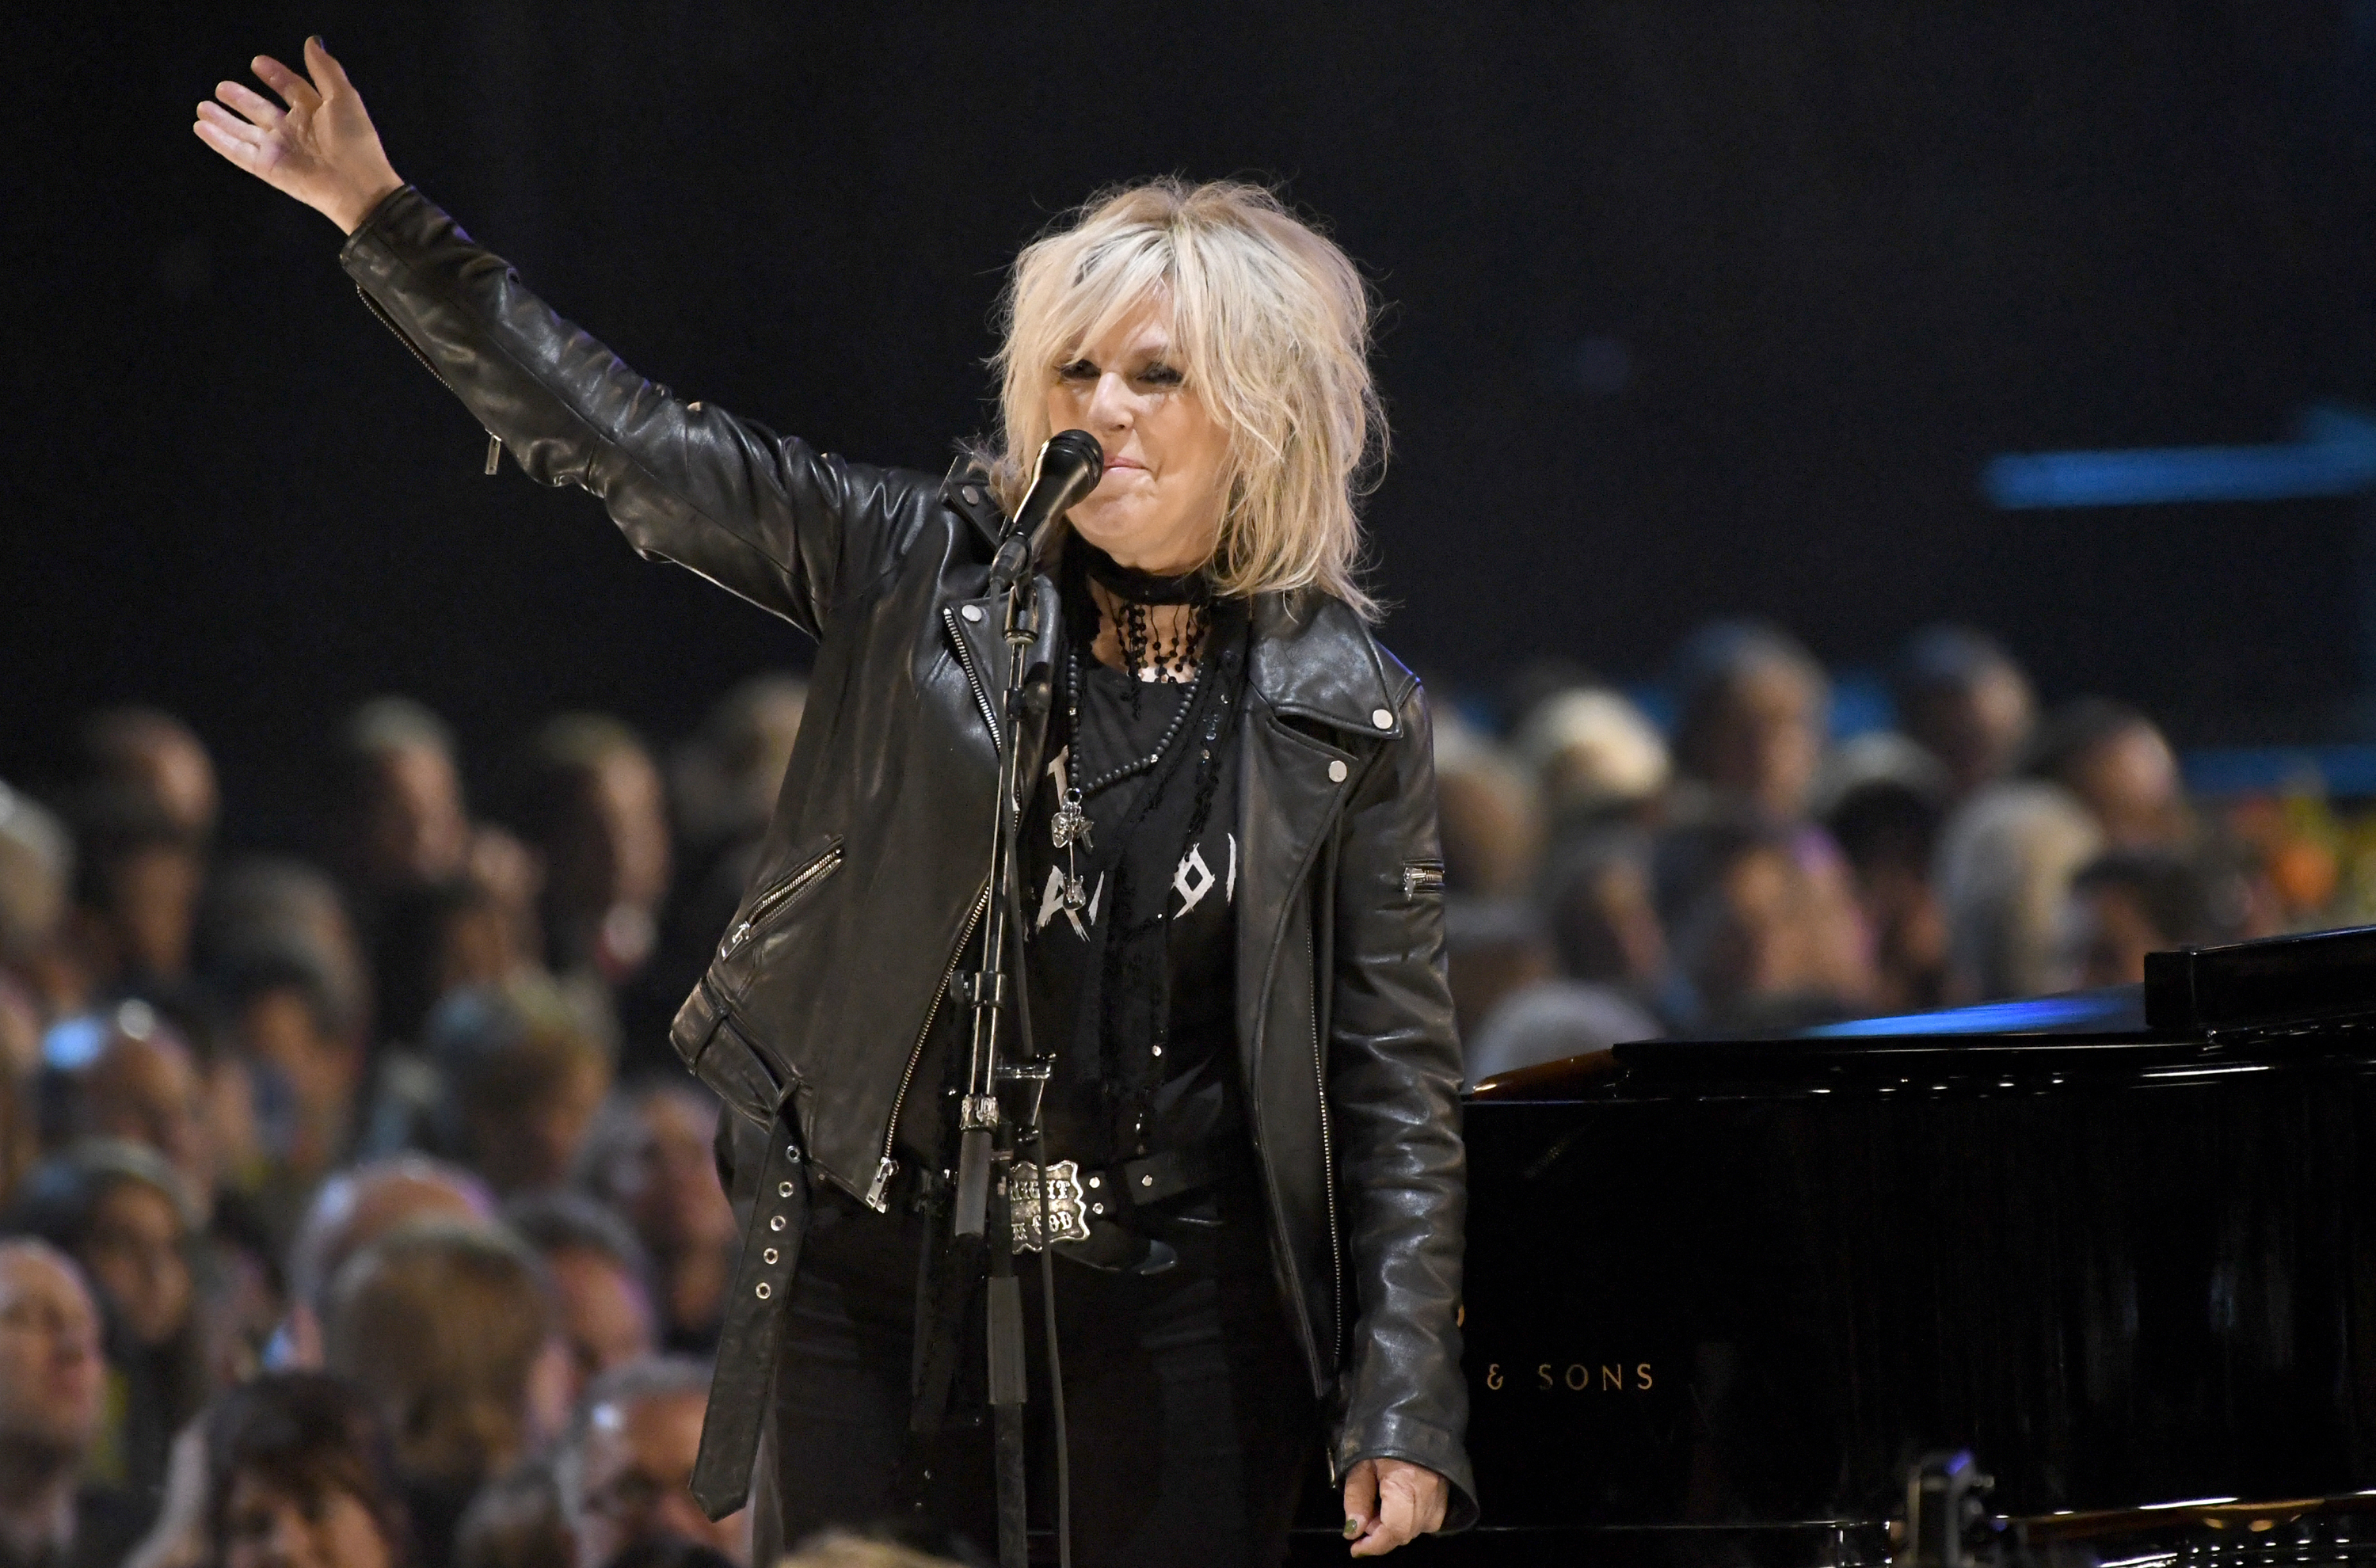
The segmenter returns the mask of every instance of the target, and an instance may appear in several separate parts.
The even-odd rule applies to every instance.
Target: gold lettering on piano
[[[1605,1392],[1648,1393],[1655,1385],[1653,1364],[1647,1360],[1632,1363],[1617,1362],[1541,1362],[1534,1368],[1537,1393],[1549,1393],[1562,1390],[1574,1393]],[[1509,1385],[1503,1363],[1493,1362],[1488,1364],[1483,1381],[1488,1391],[1502,1392]]]

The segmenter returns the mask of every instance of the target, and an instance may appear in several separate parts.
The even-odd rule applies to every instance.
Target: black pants
[[[1257,1204],[1250,1193],[1207,1202],[1203,1225],[1187,1219],[1160,1228],[1182,1261],[1150,1277],[1103,1273],[1059,1259],[1054,1267],[1072,1476],[1074,1561],[1077,1568],[1158,1568],[1277,1563],[1300,1491],[1319,1456],[1317,1405],[1274,1285]],[[788,1339],[778,1370],[756,1526],[762,1556],[828,1526],[866,1527],[899,1517],[894,1485],[905,1450],[918,1265],[925,1220],[912,1213],[876,1216],[837,1194],[820,1198],[788,1303]],[[995,1503],[979,1308],[969,1309],[947,1427],[935,1450],[927,1511],[936,1523],[988,1558],[995,1552]],[[1035,1533],[1053,1530],[1056,1485],[1038,1258],[1018,1257],[1027,1309],[1030,1515]]]

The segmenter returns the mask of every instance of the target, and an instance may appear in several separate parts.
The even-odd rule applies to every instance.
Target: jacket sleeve
[[[409,185],[386,199],[347,241],[339,259],[369,305],[463,402],[529,476],[552,486],[572,481],[599,497],[638,552],[672,560],[819,636],[831,606],[892,564],[915,477],[846,462],[647,381],[528,291],[508,263],[474,243],[450,217]]]
[[[1417,683],[1402,701],[1400,732],[1368,765],[1340,830],[1335,903],[1328,1107],[1343,1153],[1341,1187],[1357,1313],[1343,1384],[1343,1422],[1333,1447],[1338,1474],[1361,1458],[1392,1456],[1420,1464],[1446,1477],[1453,1488],[1445,1528],[1465,1528],[1477,1515],[1473,1476],[1465,1445],[1468,1401],[1459,1325],[1467,1169],[1460,1123],[1461,1060],[1445,968],[1432,727]]]

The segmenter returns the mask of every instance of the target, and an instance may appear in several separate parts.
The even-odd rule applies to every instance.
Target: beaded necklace
[[[1080,652],[1083,639],[1076,636],[1067,653],[1068,723],[1071,751],[1066,788],[1050,820],[1051,847],[1066,851],[1066,866],[1058,893],[1064,909],[1078,912],[1088,901],[1077,867],[1075,847],[1094,848],[1086,801],[1110,788],[1157,767],[1166,757],[1194,707],[1205,673],[1203,659],[1210,624],[1210,588],[1201,571],[1167,578],[1123,566],[1076,538],[1068,546],[1082,552],[1082,574],[1106,588],[1122,603],[1114,623],[1131,687],[1132,709],[1136,713],[1142,686],[1189,671],[1186,682],[1162,682],[1182,687],[1177,708],[1153,750],[1094,775],[1086,755],[1081,710],[1084,688]],[[1182,604],[1191,607],[1169,640],[1152,633],[1149,604]],[[1103,615],[1082,582],[1074,603],[1088,611],[1087,640],[1092,642]]]

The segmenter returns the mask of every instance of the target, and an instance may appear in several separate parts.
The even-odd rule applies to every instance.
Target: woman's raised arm
[[[638,552],[675,561],[820,637],[840,598],[881,579],[923,525],[943,513],[932,478],[848,462],[647,380],[530,292],[515,271],[395,174],[353,86],[316,36],[305,44],[311,80],[264,55],[253,62],[258,77],[281,96],[285,108],[239,83],[221,83],[219,102],[200,106],[196,133],[230,160],[327,216],[350,235],[340,260],[367,303],[464,403],[527,475],[547,484],[574,483],[599,496]]]
[[[303,52],[308,74],[300,74],[267,54],[250,62],[257,77],[282,99],[279,104],[243,84],[227,80],[217,85],[217,100],[197,105],[195,134],[229,160],[332,220],[343,232],[351,233],[377,204],[400,185],[359,94],[318,36],[307,39]]]

